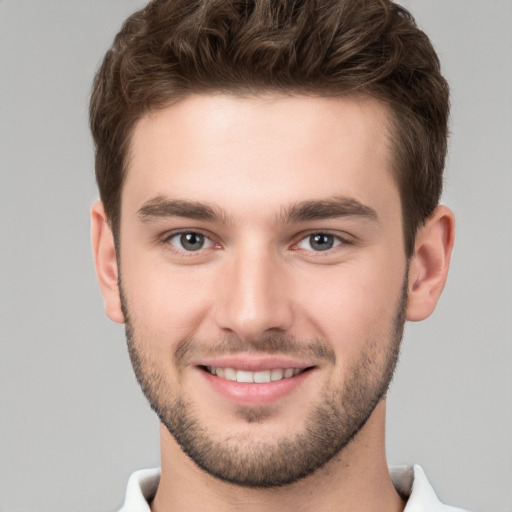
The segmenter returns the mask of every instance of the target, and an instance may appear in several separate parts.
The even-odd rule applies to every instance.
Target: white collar
[[[393,483],[398,492],[407,499],[407,504],[403,512],[464,512],[463,510],[445,505],[440,502],[427,479],[423,470],[419,465],[412,466],[397,466],[389,468]],[[139,470],[132,474],[129,480],[124,504],[119,512],[150,512],[148,501],[154,497],[160,480],[160,468]]]
[[[449,506],[440,502],[437,496],[420,465],[415,465],[411,466],[394,466],[389,468],[392,480],[397,492],[407,500],[406,506],[403,512],[464,512],[462,509]]]

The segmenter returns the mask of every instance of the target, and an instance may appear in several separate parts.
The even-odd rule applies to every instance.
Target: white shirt
[[[404,512],[468,512],[461,509],[442,504],[437,497],[426,477],[422,468],[418,465],[412,466],[399,466],[390,468],[390,472],[393,483],[400,495],[408,497],[407,503]],[[131,475],[128,483],[125,501],[119,512],[150,512],[149,501],[154,497],[159,483],[160,475],[160,470],[156,468],[137,471]]]

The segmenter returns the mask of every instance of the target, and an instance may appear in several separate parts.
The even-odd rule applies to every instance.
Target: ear
[[[113,235],[106,216],[102,201],[98,201],[92,206],[91,213],[91,235],[95,267],[100,287],[104,299],[106,315],[113,321],[119,323],[124,323],[124,316],[122,312],[119,288],[118,283],[118,270],[116,253]]]
[[[414,252],[411,259],[409,269],[409,285],[407,311],[406,315],[408,320],[413,321],[423,320],[432,314],[440,297],[446,282],[454,240],[455,224],[454,214],[450,209],[444,206],[438,206],[424,226],[419,229],[416,238]]]

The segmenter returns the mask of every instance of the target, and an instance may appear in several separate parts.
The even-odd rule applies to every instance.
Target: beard
[[[404,326],[407,300],[407,279],[405,279],[394,317],[390,319],[388,327],[377,339],[367,340],[356,361],[346,369],[343,382],[328,382],[320,394],[322,398],[309,412],[301,429],[271,440],[262,440],[248,433],[236,435],[227,431],[222,439],[215,439],[206,422],[201,420],[196,405],[182,393],[177,390],[182,379],[182,371],[194,356],[247,353],[263,353],[296,356],[334,367],[337,358],[330,345],[320,338],[305,343],[289,336],[267,337],[251,343],[232,337],[208,343],[193,339],[183,339],[173,355],[179,384],[172,387],[150,352],[151,340],[145,340],[136,330],[130,318],[128,304],[120,283],[121,297],[129,353],[136,377],[151,407],[186,455],[200,468],[220,480],[245,487],[267,488],[291,484],[313,473],[342,452],[364,426],[377,405],[387,392],[397,364]],[[265,407],[237,407],[237,416],[248,424],[264,422],[271,411]]]

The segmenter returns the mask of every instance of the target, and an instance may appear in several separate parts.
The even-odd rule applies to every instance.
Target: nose
[[[225,273],[220,277],[215,312],[215,317],[218,328],[227,333],[234,334],[246,341],[252,342],[272,334],[282,334],[290,329],[293,321],[292,295],[286,273],[283,267],[284,263],[264,251],[252,251],[252,254],[240,254],[231,258],[225,262]]]

